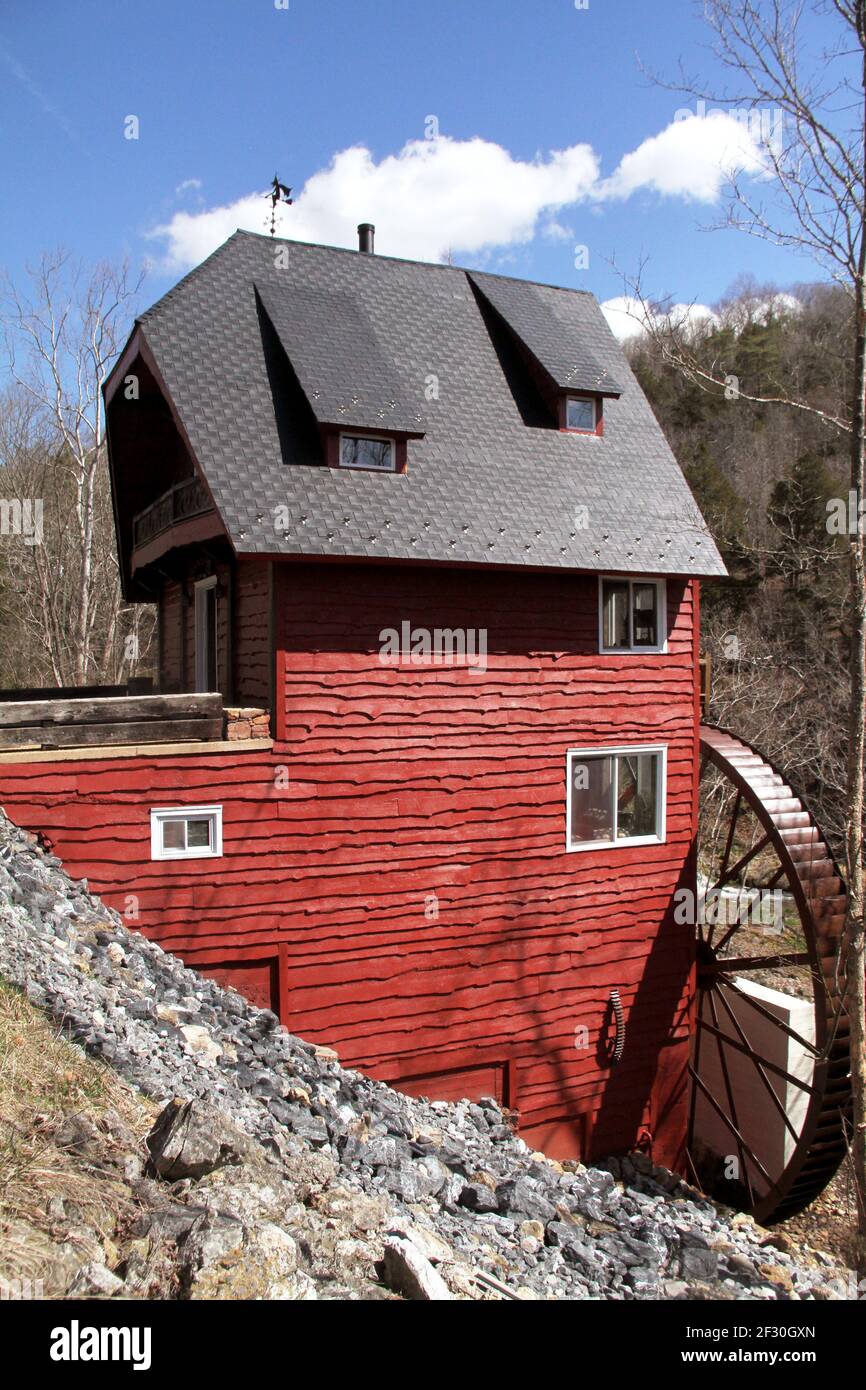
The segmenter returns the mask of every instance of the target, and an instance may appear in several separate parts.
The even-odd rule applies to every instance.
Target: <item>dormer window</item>
[[[339,461],[341,467],[393,472],[397,470],[396,442],[393,438],[341,433],[340,438]]]
[[[570,430],[577,430],[587,432],[594,432],[597,424],[597,408],[596,401],[593,397],[585,396],[569,396],[566,401],[566,428]]]
[[[603,410],[603,397],[599,395],[585,394],[566,394],[560,396],[558,408],[559,426],[562,431],[567,432],[600,436],[604,433]]]

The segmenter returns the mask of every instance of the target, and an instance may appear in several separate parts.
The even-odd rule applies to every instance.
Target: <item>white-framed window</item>
[[[664,843],[666,830],[666,745],[640,745],[631,747],[574,749],[567,752],[566,850],[576,851],[618,846]]]
[[[212,576],[195,583],[195,675],[196,691],[202,693],[213,693],[219,690],[218,663],[218,635],[217,576]]]
[[[339,443],[339,462],[341,467],[358,468],[379,471],[396,471],[396,445],[393,437],[360,435],[341,433]]]
[[[197,807],[156,808],[151,810],[151,859],[161,860],[221,857],[223,851],[222,840],[222,806],[217,806]]]
[[[601,576],[599,582],[599,646],[602,653],[639,651],[661,653],[667,650],[666,580]]]
[[[594,397],[584,396],[569,396],[566,400],[566,428],[570,430],[576,430],[588,432],[595,432],[598,421],[597,401]]]

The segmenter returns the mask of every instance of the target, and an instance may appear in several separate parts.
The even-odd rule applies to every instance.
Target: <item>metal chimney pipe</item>
[[[359,245],[359,252],[371,255],[375,253],[374,245],[375,241],[375,225],[370,223],[363,223],[358,225]]]

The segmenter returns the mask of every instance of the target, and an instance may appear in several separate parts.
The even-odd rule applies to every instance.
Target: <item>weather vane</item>
[[[276,211],[278,204],[292,205],[294,201],[291,196],[291,188],[281,183],[275,172],[270,191],[266,196],[271,200],[270,234],[274,237],[276,228]]]

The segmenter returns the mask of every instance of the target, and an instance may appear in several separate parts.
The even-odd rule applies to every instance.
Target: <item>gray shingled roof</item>
[[[602,366],[589,349],[586,333],[576,333],[571,306],[561,294],[558,299],[542,293],[544,288],[511,278],[470,272],[469,277],[487,301],[505,321],[554,384],[563,391],[588,391],[607,396],[619,396],[623,391],[607,366]]]
[[[257,283],[256,288],[273,327],[297,377],[317,422],[324,425],[351,425],[355,428],[423,435],[423,417],[417,397],[413,400],[392,366],[360,304],[347,292],[293,285],[291,295],[266,283]]]
[[[139,320],[237,552],[722,576],[725,568],[670,449],[592,295],[473,272],[474,285],[523,323],[540,323],[538,342],[556,370],[590,360],[621,384],[622,396],[605,402],[603,438],[525,424],[466,272],[456,267],[410,262],[238,232]],[[395,420],[409,417],[425,437],[410,441],[408,472],[397,474],[325,468],[297,414],[297,441],[266,346],[257,291],[304,393],[320,421],[356,396],[365,419],[340,418],[359,427],[393,399]],[[349,324],[360,325],[364,345],[353,378]],[[549,336],[551,323],[562,328],[561,356]]]

